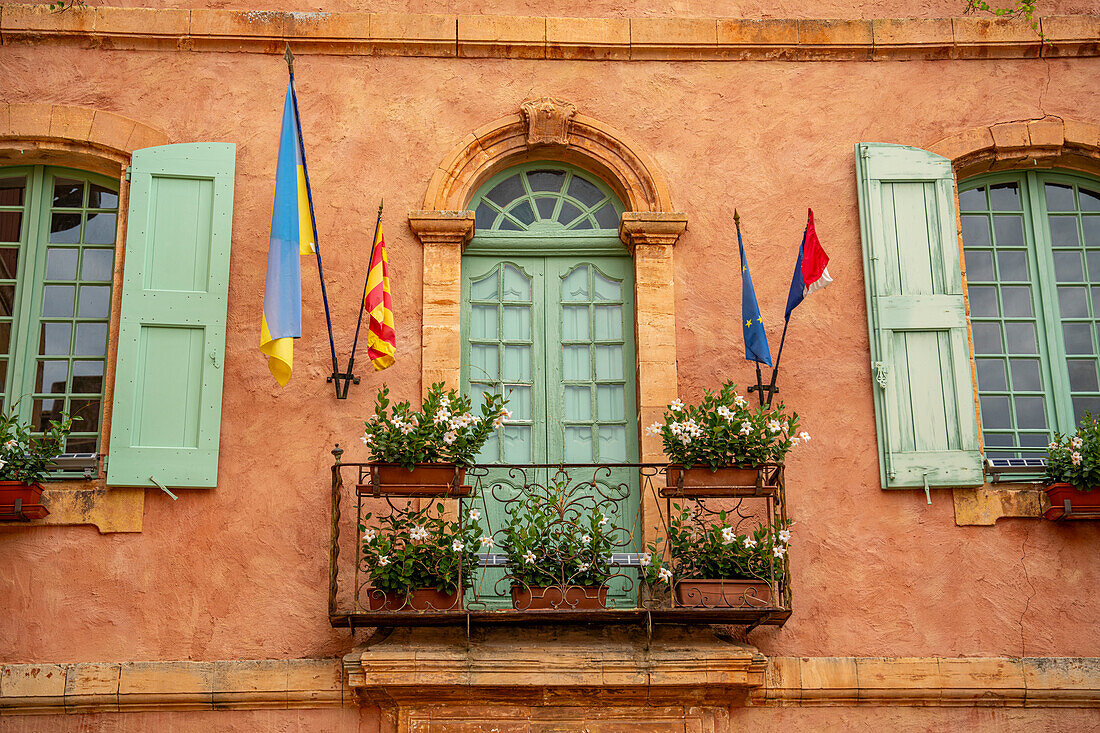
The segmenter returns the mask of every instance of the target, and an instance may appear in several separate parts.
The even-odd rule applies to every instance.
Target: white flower
[[[450,412],[446,408],[441,407],[435,414],[434,419],[434,423],[439,424],[444,423],[449,421],[451,416]]]
[[[669,405],[669,409],[674,412],[679,412],[684,408],[684,404],[681,400],[677,398]]]
[[[6,460],[0,459],[0,469],[2,469],[5,465],[6,467],[7,462]]]
[[[794,437],[790,439],[791,441],[792,447],[798,445],[800,441],[798,437]]]
[[[374,541],[376,535],[376,531],[372,528],[367,528],[363,533],[363,537],[365,541],[370,542]]]
[[[755,539],[746,535],[743,541],[744,546],[747,548],[751,548],[756,547],[757,543]]]
[[[443,395],[440,399],[440,404],[441,408],[445,408],[449,409],[450,405],[450,401],[448,395]]]
[[[724,405],[721,405],[716,408],[716,412],[719,416],[724,418],[728,421],[732,421],[734,418],[734,414],[729,408]]]
[[[400,432],[406,435],[414,431],[416,426],[411,422],[407,422],[400,425]]]
[[[798,437],[804,442],[810,442],[811,436],[805,431],[800,432]]]
[[[428,537],[429,533],[426,527],[420,526],[414,526],[410,533],[410,538],[414,541],[425,539]]]
[[[601,513],[600,518],[597,524],[602,527],[606,525],[609,521],[608,517]]]
[[[534,563],[537,559],[535,555],[532,551],[528,550],[523,556],[524,561],[528,563]]]
[[[443,437],[444,442],[449,445],[454,443],[457,439],[457,433],[453,430],[452,430],[445,433]]]
[[[680,438],[681,442],[685,445],[691,444],[692,437],[688,434],[683,434]]]
[[[468,515],[469,519],[473,521],[478,521],[481,517],[480,511],[476,508],[471,508]]]
[[[780,431],[782,427],[781,423],[777,420],[770,420],[767,424],[767,429],[771,432],[775,433]]]
[[[579,572],[583,572],[587,571],[590,567],[590,563],[586,562],[579,564]]]
[[[790,530],[781,530],[778,534],[779,540],[784,543],[788,543],[790,539],[791,535]]]
[[[662,426],[660,422],[655,422],[650,426],[646,428],[646,433],[650,435],[656,435],[660,434]]]
[[[1058,443],[1054,442],[1052,442],[1048,445],[1048,449],[1052,451],[1060,449],[1061,447]]]
[[[736,538],[736,534],[732,527],[723,527],[722,532],[723,542],[727,544],[732,543]]]
[[[782,558],[786,553],[786,548],[782,545],[777,545],[773,547],[773,555],[777,558]]]
[[[1082,453],[1075,451],[1071,455],[1071,460],[1074,465],[1079,465],[1082,461]]]
[[[745,421],[741,423],[740,435],[747,435],[751,434],[752,430],[752,425],[749,421]]]
[[[671,571],[666,567],[661,567],[658,572],[659,579],[670,583],[673,576]]]
[[[646,552],[641,555],[639,559],[639,562],[642,567],[646,567],[650,565],[652,558],[650,553]]]
[[[580,543],[585,545],[589,543],[591,541],[591,537],[587,534],[583,534],[580,538]]]
[[[489,548],[493,543],[493,539],[489,536],[484,536],[480,538],[480,543],[483,548]]]
[[[743,396],[737,395],[734,401],[738,407],[743,408],[747,406],[748,402]]]
[[[1070,442],[1072,446],[1076,449],[1080,449],[1082,447],[1083,443],[1082,439],[1079,436],[1075,436]]]
[[[363,443],[368,446],[373,444],[373,436],[368,433],[364,433],[364,435],[360,438]]]
[[[378,559],[378,564],[381,566],[386,566],[391,563],[387,555],[381,555]]]
[[[457,551],[461,551],[465,549],[464,543],[456,539],[452,544],[452,550]]]
[[[2,445],[5,449],[10,450],[14,449],[18,444],[15,439],[11,439],[6,442]]]

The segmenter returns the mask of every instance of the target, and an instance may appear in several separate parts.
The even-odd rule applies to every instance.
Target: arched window
[[[476,233],[505,232],[551,233],[566,231],[591,233],[600,230],[617,231],[623,205],[605,184],[575,169],[558,165],[551,166],[539,163],[510,169],[490,180],[474,199]]]
[[[1071,432],[1085,411],[1100,413],[1100,379],[1097,325],[1100,314],[1100,180],[1078,174],[1033,171],[991,174],[959,182],[959,201],[983,436],[988,457],[1010,457],[1017,453],[1006,448],[1043,448],[1050,440],[1052,431]]]

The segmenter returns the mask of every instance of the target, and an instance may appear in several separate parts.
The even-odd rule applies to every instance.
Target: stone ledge
[[[284,41],[295,41],[296,51],[349,55],[404,55],[408,56],[652,60],[864,60],[957,59],[1100,56],[1100,15],[1048,16],[1040,20],[1047,43],[1025,22],[974,17],[873,19],[579,18],[344,12],[304,12],[104,7],[75,8],[64,13],[51,12],[47,5],[0,4],[0,37],[4,44],[59,42],[97,48],[282,53]]]
[[[1041,518],[1046,507],[1044,491],[1035,486],[1017,484],[1015,485],[995,486],[991,485],[970,489],[953,489],[953,497],[955,521],[956,526],[992,526],[1000,518]]]

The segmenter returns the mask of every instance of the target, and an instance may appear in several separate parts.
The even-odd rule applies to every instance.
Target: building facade
[[[0,337],[5,409],[38,426],[64,412],[81,417],[65,449],[76,456],[42,494],[48,517],[0,522],[0,731],[611,731],[1100,729],[1100,585],[1094,521],[1050,521],[1040,483],[990,471],[987,458],[1032,456],[1100,405],[1097,298],[1100,280],[1100,9],[1090,1],[1040,4],[1037,31],[1026,22],[964,15],[964,3],[762,3],[728,9],[693,0],[662,8],[636,3],[501,4],[488,15],[476,3],[272,8],[195,2],[176,7],[0,5]],[[617,521],[639,516],[652,528],[669,508],[644,473],[613,466],[664,462],[660,440],[643,432],[677,397],[691,403],[729,379],[745,391],[757,378],[741,342],[736,210],[765,325],[774,349],[807,210],[812,207],[834,282],[791,315],[778,393],[813,438],[788,456],[779,508],[796,524],[766,612],[709,614],[639,601],[636,564],[626,561],[608,613],[512,616],[506,594],[488,592],[430,625],[363,608],[358,593],[356,464],[369,459],[359,438],[379,387],[414,403],[435,383],[505,393],[514,415],[482,457],[505,464],[597,464],[622,473]],[[295,78],[318,235],[341,368],[349,353],[380,200],[393,289],[398,361],[375,373],[361,350],[347,400],[336,400],[317,260],[302,258],[303,323],[290,384],[279,389],[258,349],[288,42],[295,55]]]

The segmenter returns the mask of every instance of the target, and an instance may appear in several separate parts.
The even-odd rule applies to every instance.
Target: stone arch
[[[523,162],[548,159],[574,164],[597,175],[607,183],[633,212],[669,212],[673,210],[667,185],[654,163],[625,136],[597,120],[577,113],[573,104],[552,98],[545,98],[524,103],[520,112],[489,123],[468,135],[449,152],[433,175],[425,195],[424,210],[454,211],[463,209],[482,183],[503,169]]]
[[[1100,175],[1100,125],[1052,116],[1037,119],[997,123],[974,128],[950,135],[929,146],[929,150],[952,160],[957,179],[961,179],[982,173],[1002,170],[1059,167]]]

